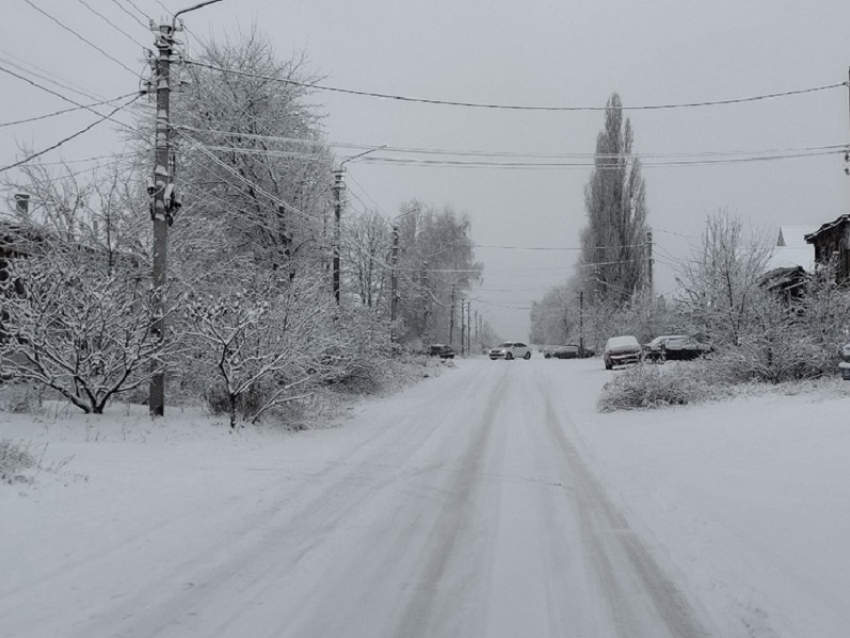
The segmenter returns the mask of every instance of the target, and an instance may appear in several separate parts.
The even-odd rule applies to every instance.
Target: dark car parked
[[[579,354],[580,350],[578,345],[570,344],[555,346],[545,355],[548,358],[566,359],[579,358]]]
[[[432,344],[427,346],[424,353],[433,356],[438,356],[444,359],[454,358],[456,354],[452,347],[444,344]]]
[[[648,343],[644,345],[643,352],[643,357],[644,361],[655,363],[663,362],[665,344],[668,340],[675,339],[680,339],[687,338],[687,335],[662,335],[654,338]]]
[[[688,336],[671,338],[664,342],[662,349],[662,360],[692,360],[710,353],[713,351],[712,345],[698,340],[694,337]]]

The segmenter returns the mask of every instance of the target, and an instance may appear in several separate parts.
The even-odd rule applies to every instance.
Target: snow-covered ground
[[[352,475],[362,482],[363,495],[386,489],[378,480],[400,458],[364,462],[372,441],[384,441],[406,413],[420,415],[411,432],[422,433],[415,449],[408,433],[394,443],[407,445],[414,461],[426,448],[453,449],[430,438],[425,424],[437,426],[448,418],[431,392],[464,394],[463,387],[486,374],[513,374],[518,382],[558,387],[560,405],[569,406],[562,425],[582,459],[634,530],[657,552],[665,568],[691,593],[718,636],[842,638],[850,634],[850,382],[822,384],[817,391],[768,393],[715,403],[662,410],[600,414],[595,409],[596,396],[609,375],[598,361],[533,360],[529,362],[458,361],[439,378],[430,378],[396,396],[359,402],[331,428],[292,433],[266,428],[230,433],[224,420],[210,419],[197,411],[169,409],[165,418],[152,423],[142,407],[116,407],[103,417],[87,416],[54,404],[35,414],[0,413],[0,438],[25,445],[48,471],[30,472],[33,483],[0,484],[0,636],[100,636],[122,619],[103,616],[108,609],[165,608],[201,598],[186,598],[186,592],[211,585],[188,579],[201,567],[209,578],[232,576],[231,558],[250,559],[250,569],[262,572],[262,558],[247,551],[261,539],[278,532],[291,542],[289,513],[297,512],[309,520],[321,506],[329,509],[321,519],[359,535],[388,503],[318,503],[337,493],[351,499]],[[391,484],[392,499],[423,497],[426,466]],[[500,474],[500,498],[539,478],[518,476],[527,470],[517,465]],[[325,543],[328,554],[312,558],[310,569],[321,570],[351,547],[338,540]],[[259,599],[246,573],[244,590],[230,582],[234,604]],[[149,620],[143,629],[125,635],[159,635]],[[299,537],[297,552],[311,551],[310,536]],[[194,546],[211,550],[204,558],[187,549]],[[385,587],[403,589],[410,585],[400,580]],[[398,511],[416,515],[398,499]],[[238,635],[224,623],[221,635]],[[214,635],[180,631],[166,635]],[[329,531],[318,527],[311,533],[318,537]],[[340,481],[320,489],[326,478]]]

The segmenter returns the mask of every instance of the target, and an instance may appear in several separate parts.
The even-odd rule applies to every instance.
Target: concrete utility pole
[[[332,285],[333,293],[338,306],[340,303],[340,253],[341,231],[342,193],[345,187],[343,181],[343,168],[341,164],[334,172],[334,183],[333,187],[334,199],[334,218],[335,222],[334,231],[333,264],[333,281]]]
[[[397,276],[398,260],[399,238],[399,227],[395,222],[392,227],[392,240],[391,263],[392,267],[391,276],[391,297],[390,304],[391,312],[390,314],[391,322],[395,322],[397,315],[397,303],[398,299],[397,290]]]
[[[648,289],[651,296],[653,292],[653,272],[654,268],[653,253],[653,236],[651,230],[646,233],[647,238],[648,258],[647,264],[648,270]]]
[[[583,291],[579,291],[580,311],[580,316],[579,355],[580,357],[584,357],[585,350],[584,346],[583,329],[583,305],[584,295]]]
[[[155,163],[152,177],[146,190],[152,198],[150,209],[154,226],[153,239],[152,310],[153,318],[152,333],[157,342],[156,353],[152,361],[152,372],[149,395],[149,411],[152,416],[163,416],[165,404],[165,364],[164,357],[165,335],[165,293],[167,266],[167,251],[168,229],[173,222],[174,215],[181,204],[174,189],[173,176],[171,172],[170,121],[170,96],[171,88],[170,66],[175,42],[174,33],[183,29],[177,26],[177,16],[222,0],[209,0],[175,13],[171,24],[164,22],[157,27],[151,22],[151,28],[156,34],[155,47],[159,51],[155,64],[156,115],[155,138]]]
[[[460,319],[461,323],[460,327],[461,343],[461,357],[465,356],[465,347],[466,317],[465,313],[466,301],[464,298],[461,298],[460,303],[461,303],[460,310]]]
[[[149,409],[151,416],[163,416],[165,400],[165,364],[163,356],[165,341],[165,292],[167,265],[167,249],[168,229],[173,221],[173,203],[174,189],[170,167],[170,67],[174,44],[175,25],[164,23],[158,26],[155,44],[159,54],[155,64],[156,115],[155,164],[152,178],[148,186],[148,194],[152,196],[151,213],[154,227],[152,300],[153,319],[152,334],[158,342],[157,353],[152,362],[152,375],[150,384]]]
[[[451,291],[450,318],[449,316],[449,345],[453,345],[454,316],[455,310],[455,304],[456,284],[452,284]]]
[[[353,160],[364,156],[370,153],[386,148],[386,145],[382,145],[347,158],[340,163],[338,167],[334,172],[334,183],[333,187],[334,199],[334,217],[335,221],[334,236],[333,263],[333,293],[338,306],[340,303],[340,284],[341,276],[340,271],[341,219],[343,204],[342,192],[346,189],[343,181],[344,171],[344,165]]]

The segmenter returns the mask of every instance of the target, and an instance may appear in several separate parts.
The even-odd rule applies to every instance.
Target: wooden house
[[[836,269],[836,280],[842,284],[850,283],[850,214],[844,214],[833,221],[822,225],[819,229],[805,236],[806,242],[814,246],[816,264],[822,265],[834,262]]]

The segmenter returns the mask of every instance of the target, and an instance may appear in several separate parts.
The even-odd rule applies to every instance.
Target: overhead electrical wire
[[[147,48],[132,36],[101,13],[93,8],[84,0],[76,0],[81,4],[87,8],[91,12],[134,43],[143,49]]]
[[[7,69],[0,65],[0,71],[4,72],[32,85],[33,86],[40,89],[76,106],[89,111],[99,116],[103,115],[91,107],[83,104],[47,87],[21,75]],[[112,117],[116,113],[128,105],[124,105],[111,113],[107,118],[129,130],[135,131],[135,128]]]
[[[85,105],[64,109],[51,113],[15,121],[0,123],[0,128],[2,128],[41,120],[80,110],[91,110],[92,107],[110,104],[119,100],[125,99],[138,93],[134,92],[113,98],[108,100],[104,100]]]
[[[477,156],[490,158],[513,157],[561,159],[569,160],[577,159],[586,161],[503,161],[403,158],[374,155],[357,158],[359,162],[366,164],[390,164],[410,166],[514,169],[573,169],[622,170],[624,165],[619,162],[608,167],[603,163],[607,159],[621,160],[623,156],[587,153],[547,154],[412,148],[406,148],[383,146],[383,153],[440,154],[451,156]],[[758,150],[710,151],[691,153],[660,153],[635,155],[633,159],[639,159],[643,168],[654,168],[662,166],[701,166],[773,161],[817,157],[843,153],[848,149],[846,144],[808,147]],[[180,130],[238,136],[248,139],[275,141],[285,143],[298,143],[308,146],[332,148],[382,148],[372,145],[340,144],[311,140],[273,136],[215,131],[179,126]],[[287,157],[314,158],[318,155],[294,151],[215,145],[207,145],[210,149],[237,153]]]
[[[112,2],[132,19],[136,21],[142,28],[147,29],[150,27],[128,10],[117,0],[112,0]],[[131,0],[127,0],[129,4],[135,8],[143,17],[147,18],[147,15],[140,10]]]
[[[79,131],[61,140],[54,145],[32,154],[24,159],[9,165],[0,168],[0,173],[4,172],[13,168],[23,165],[36,158],[60,147],[69,141],[74,139],[87,132],[99,124],[108,119],[120,110],[124,108],[134,101],[142,97],[138,94],[126,104],[121,105],[117,107],[110,113],[102,116],[97,120]]]
[[[66,80],[62,81],[56,79],[56,76],[47,71],[8,52],[0,50],[0,54],[18,61],[18,62],[0,58],[0,62],[9,66],[29,76],[32,76],[93,101],[105,99],[104,96],[97,95],[81,87],[77,86]]]
[[[432,99],[333,87],[319,84],[246,72],[191,60],[185,60],[188,64],[226,73],[270,81],[275,81],[316,90],[340,93],[366,97],[435,105],[500,110],[561,112],[605,111],[608,106],[540,106],[485,103]],[[736,98],[695,102],[632,106],[621,109],[631,111],[679,109],[737,104],[799,95],[829,90],[848,85],[844,82],[796,90]]]
[[[119,65],[138,78],[139,73],[135,71],[97,45],[75,31],[36,5],[30,0],[22,0],[34,9],[48,18],[63,29],[70,33],[83,42],[100,53],[102,55]]]

